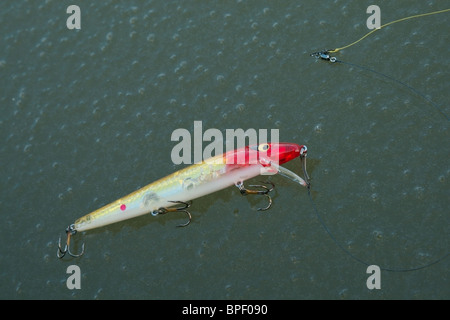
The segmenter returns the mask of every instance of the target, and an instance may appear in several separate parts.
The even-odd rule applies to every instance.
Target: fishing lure
[[[263,144],[249,146],[228,152],[205,160],[201,163],[195,164],[173,173],[80,218],[66,228],[67,238],[65,248],[61,248],[61,237],[59,241],[57,255],[60,259],[67,253],[73,257],[80,257],[84,252],[84,243],[80,254],[75,254],[70,251],[70,237],[80,231],[86,231],[149,213],[156,216],[170,212],[183,212],[187,214],[189,221],[178,226],[182,227],[187,226],[191,220],[191,214],[187,209],[193,200],[228,187],[234,185],[238,187],[242,195],[254,194],[267,196],[269,203],[266,208],[261,208],[257,210],[268,210],[271,206],[272,200],[268,193],[274,189],[273,182],[271,188],[264,185],[251,185],[262,190],[244,188],[244,181],[262,174],[274,174],[278,173],[305,187],[309,187],[309,178],[306,172],[306,164],[307,146],[290,143],[261,143]],[[302,166],[306,181],[293,172],[281,166],[281,165],[298,157],[302,160]]]

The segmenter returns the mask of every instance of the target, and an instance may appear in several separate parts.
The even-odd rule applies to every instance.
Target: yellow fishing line
[[[343,47],[337,48],[332,50],[328,50],[329,53],[335,53],[339,51],[350,47],[358,43],[376,31],[393,24],[411,19],[427,16],[442,13],[449,11],[450,11],[450,7],[449,9],[446,9],[427,13],[419,14],[399,19],[385,24],[381,26],[377,29],[373,29],[373,30],[369,32],[359,39]]]

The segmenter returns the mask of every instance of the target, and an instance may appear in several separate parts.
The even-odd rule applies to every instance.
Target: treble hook
[[[183,207],[179,207],[171,208],[161,207],[158,209],[153,211],[151,215],[156,216],[160,214],[165,214],[169,212],[183,212],[187,214],[188,216],[188,222],[184,224],[177,225],[177,227],[184,227],[190,224],[192,218],[190,212],[186,209],[190,207],[192,203],[192,201],[187,202],[179,201],[170,201],[168,202],[181,204],[185,205]]]
[[[238,188],[241,194],[245,196],[245,195],[252,194],[259,195],[263,195],[267,197],[269,202],[268,206],[265,208],[258,208],[257,211],[263,211],[267,210],[271,207],[272,203],[272,199],[268,193],[272,191],[275,187],[274,183],[270,182],[271,181],[262,182],[260,183],[270,184],[273,186],[269,189],[267,186],[263,185],[250,185],[248,186],[253,187],[262,188],[266,190],[252,190],[246,189],[242,181],[239,182],[235,184]]]
[[[82,252],[79,254],[73,254],[70,250],[70,242],[71,236],[77,233],[77,229],[76,231],[73,223],[66,228],[66,232],[67,236],[66,244],[63,250],[61,248],[61,237],[59,238],[58,245],[57,257],[60,259],[64,257],[67,253],[71,256],[76,258],[82,256],[84,253],[84,242],[82,245]]]

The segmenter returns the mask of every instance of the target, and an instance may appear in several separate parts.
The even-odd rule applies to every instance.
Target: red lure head
[[[306,155],[307,150],[306,146],[292,143],[262,143],[258,145],[245,146],[247,147],[227,152],[225,155],[225,160],[226,164],[230,164],[247,165],[260,163],[264,166],[269,165],[270,162],[274,162],[280,165],[290,161],[302,155]]]
[[[306,146],[292,143],[267,143],[265,144],[261,144],[257,146],[258,152],[262,154],[260,154],[260,160],[264,162],[264,158],[278,163],[280,165],[290,161],[302,155],[306,155],[307,150]]]

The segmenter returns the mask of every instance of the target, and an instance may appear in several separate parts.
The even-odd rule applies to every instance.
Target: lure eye
[[[269,148],[269,144],[265,143],[264,144],[260,144],[258,147],[258,151],[267,151]]]

